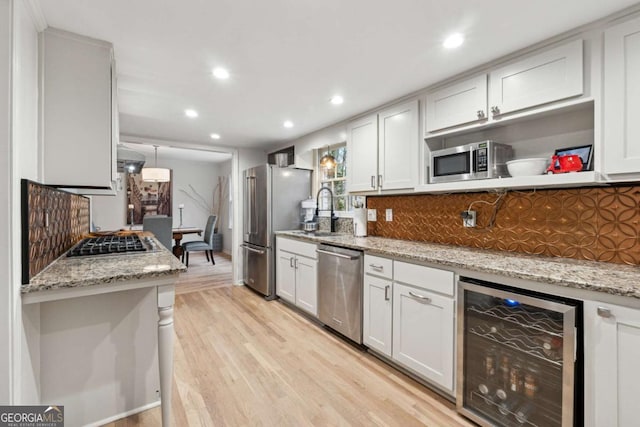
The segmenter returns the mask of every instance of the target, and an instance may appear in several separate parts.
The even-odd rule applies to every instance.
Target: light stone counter
[[[83,287],[142,279],[157,278],[186,271],[186,267],[169,251],[156,241],[156,251],[132,252],[123,254],[71,257],[64,255],[59,258],[41,272],[31,279],[30,283],[22,286],[21,291],[22,295],[56,289]]]
[[[466,247],[398,240],[378,237],[356,237],[346,234],[318,237],[299,231],[284,231],[276,234],[298,239],[361,250],[369,254],[397,258],[460,270],[482,273],[560,286],[640,299],[640,267],[609,263],[537,256],[513,252],[500,252]]]

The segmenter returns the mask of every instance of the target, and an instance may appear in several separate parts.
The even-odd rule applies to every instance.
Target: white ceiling
[[[196,149],[191,149],[169,146],[158,146],[158,159],[179,160],[194,161],[210,163],[219,163],[231,160],[233,154],[213,151],[207,151]],[[153,146],[147,144],[122,142],[122,146],[143,154],[149,159],[153,159],[155,155],[155,151]]]
[[[545,0],[525,1],[503,0],[271,0],[267,1],[253,0],[39,0],[47,25],[113,42],[117,63],[121,133],[125,134],[180,141],[239,147],[267,146],[293,139],[435,83],[463,71],[634,4],[638,0]],[[446,51],[441,47],[443,39],[452,32],[464,32],[466,43],[456,51]],[[216,80],[210,73],[216,65],[228,68],[232,77],[225,81]],[[337,92],[345,97],[345,103],[340,106],[330,105],[329,98]],[[195,108],[200,114],[196,120],[184,117],[185,108]],[[296,123],[292,129],[285,129],[281,124],[288,119]],[[223,138],[213,142],[208,136],[214,131]]]

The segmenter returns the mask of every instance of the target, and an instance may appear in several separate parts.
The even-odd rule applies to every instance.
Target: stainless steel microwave
[[[513,158],[513,150],[510,145],[500,144],[488,140],[440,150],[432,151],[430,158],[429,183],[439,183],[505,177],[509,176],[505,163]]]

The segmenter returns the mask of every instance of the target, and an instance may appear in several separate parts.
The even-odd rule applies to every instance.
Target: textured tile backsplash
[[[492,193],[472,193],[437,195],[377,196],[367,198],[367,207],[377,210],[377,222],[368,222],[368,234],[372,236],[440,243],[534,254],[640,265],[640,186],[619,186],[611,187],[507,192],[498,202],[492,227],[488,227],[495,209],[491,204],[500,196]],[[472,209],[477,211],[477,228],[464,228],[460,215],[472,203]],[[389,222],[384,221],[386,208],[393,209],[393,220]]]
[[[26,180],[22,180],[22,283],[28,283],[30,279],[56,259],[82,238],[82,235],[90,232],[90,200],[86,197],[66,192]]]

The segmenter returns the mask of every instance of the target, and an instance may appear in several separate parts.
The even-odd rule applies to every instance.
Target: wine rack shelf
[[[516,308],[497,305],[488,305],[484,306],[478,305],[474,305],[467,308],[468,311],[476,313],[512,323],[524,328],[533,330],[557,337],[562,337],[563,333],[562,321],[552,317],[547,313],[538,309],[535,312],[521,306]]]
[[[555,355],[546,350],[531,336],[524,333],[519,329],[515,328],[506,328],[498,329],[494,326],[490,326],[487,324],[475,324],[467,329],[472,334],[485,338],[496,343],[516,350],[557,366],[562,366],[562,354]]]

